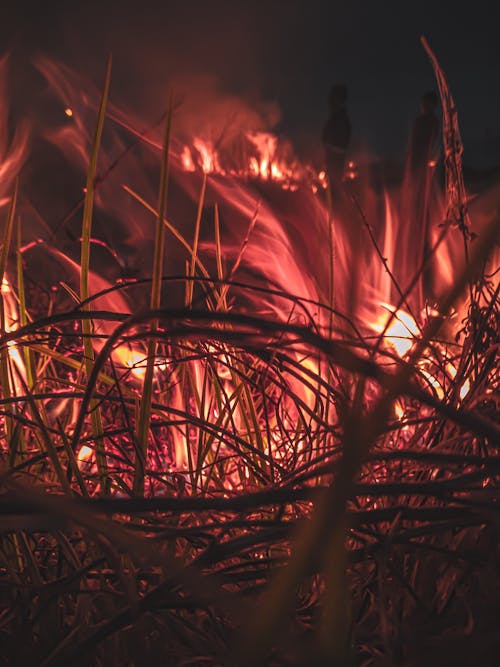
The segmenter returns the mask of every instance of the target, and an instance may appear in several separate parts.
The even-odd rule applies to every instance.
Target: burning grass
[[[18,209],[22,188],[10,196],[1,256],[1,377],[2,455],[0,509],[0,659],[7,665],[266,665],[346,665],[495,664],[499,586],[497,497],[500,468],[498,365],[499,324],[498,283],[485,273],[486,259],[499,234],[496,219],[471,243],[467,220],[460,214],[461,182],[451,126],[446,231],[455,224],[467,247],[467,261],[433,312],[412,316],[411,290],[398,289],[398,306],[385,305],[378,321],[359,321],[336,306],[333,273],[326,278],[326,298],[315,299],[313,293],[294,295],[268,281],[238,281],[237,269],[252,255],[251,244],[259,210],[249,219],[236,256],[226,249],[217,205],[212,209],[213,251],[208,260],[200,252],[208,175],[202,177],[192,241],[166,218],[171,110],[167,116],[158,202],[153,276],[112,285],[97,282],[89,269],[98,154],[107,94],[106,84],[90,160],[84,204],[79,295],[69,286],[47,294],[45,313],[42,288],[27,290]],[[184,275],[164,274],[163,237],[169,231],[187,251]],[[149,307],[128,308],[141,293]],[[462,323],[448,319],[453,307],[464,314]],[[453,101],[440,78],[445,109]],[[72,308],[60,306],[69,293],[76,303]],[[12,244],[18,260],[14,266],[7,261]],[[380,251],[381,271],[391,270]]]

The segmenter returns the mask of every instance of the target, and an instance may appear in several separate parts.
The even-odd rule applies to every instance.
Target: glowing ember
[[[400,420],[404,417],[405,411],[403,406],[400,401],[396,401],[394,404],[394,411],[396,416],[398,420]]]
[[[121,365],[130,370],[133,375],[140,380],[144,379],[146,370],[147,360],[143,352],[132,349],[128,346],[123,345],[116,349],[114,354]]]
[[[460,389],[459,394],[461,400],[464,400],[465,398],[468,394],[470,390],[470,382],[468,378],[462,385]]]
[[[357,179],[359,175],[356,163],[352,160],[348,162],[346,171],[345,172],[345,179],[348,180],[352,180],[350,181]]]
[[[396,351],[400,357],[404,357],[411,349],[419,333],[419,329],[413,317],[403,310],[397,310],[393,307],[387,304],[381,304],[390,314],[384,317],[375,325],[375,329],[380,332],[385,330],[385,339]],[[389,324],[386,329],[387,322]]]
[[[91,462],[93,457],[94,453],[93,449],[86,445],[83,445],[79,450],[76,457],[78,464],[82,465],[86,465]]]
[[[470,390],[470,381],[467,377],[460,387],[459,392],[459,396],[461,400],[464,400]],[[457,370],[453,364],[449,363],[447,365],[447,369],[449,376],[454,380],[457,374]]]

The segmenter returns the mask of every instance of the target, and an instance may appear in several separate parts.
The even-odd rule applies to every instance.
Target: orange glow
[[[394,411],[396,416],[398,420],[401,420],[404,416],[405,412],[403,407],[400,402],[401,401],[396,401],[394,405]]]
[[[393,363],[408,357],[420,335],[419,323],[429,295],[410,293],[404,310],[391,305],[399,300],[391,275],[404,292],[421,264],[425,242],[434,242],[444,205],[438,194],[433,202],[428,239],[402,210],[396,185],[383,192],[367,183],[371,158],[359,155],[347,162],[343,181],[360,180],[344,187],[348,194],[356,194],[374,236],[371,240],[353,210],[330,213],[327,193],[328,174],[319,164],[300,164],[289,142],[266,130],[271,123],[258,122],[239,127],[237,133],[220,134],[203,124],[173,130],[170,167],[174,185],[168,204],[168,234],[174,227],[183,243],[172,245],[173,266],[180,266],[186,250],[197,275],[212,280],[215,266],[220,278],[235,278],[228,297],[216,283],[207,300],[209,308],[238,310],[241,284],[255,276],[262,291],[243,298],[243,307],[278,323],[301,323],[333,338],[344,333],[340,320],[348,312],[361,335],[370,330],[363,353],[369,354],[373,331],[382,332]],[[254,407],[242,390],[246,365],[235,361],[241,351],[189,340],[181,346],[188,359],[181,354],[155,364],[154,398],[163,400],[178,413],[217,425],[208,436],[194,421],[188,428],[172,419],[160,444],[168,452],[169,466],[184,473],[192,463],[192,452],[200,447],[229,458],[239,456],[224,443],[223,431],[251,440],[257,436],[263,452],[282,461],[294,455],[299,459],[307,445],[307,414],[324,411],[333,424],[338,406],[323,399],[336,380],[324,358],[291,342],[289,356],[294,366],[278,370],[283,386],[266,385]],[[158,128],[138,131],[146,125],[110,104],[102,142],[95,192],[95,221],[97,237],[103,230],[97,225],[110,224],[104,235],[113,251],[102,242],[93,257],[92,294],[109,289],[119,270],[136,269],[139,279],[149,278],[148,253],[155,242],[151,215],[155,202],[150,180],[159,159]],[[49,139],[80,175],[86,173],[93,145],[88,118],[95,119],[95,101],[73,85],[65,69],[45,65],[48,80],[59,96],[59,105],[71,122],[59,111],[60,126]],[[113,352],[130,405],[139,399],[147,363],[145,350],[133,336],[129,345],[120,340]],[[457,356],[446,356],[447,344],[438,342],[441,364],[434,358],[423,359],[415,369],[415,380],[442,399],[457,374]],[[451,232],[436,251],[435,282],[439,287],[454,281],[464,240]],[[0,205],[7,206],[11,187],[26,156],[24,144],[19,150],[0,157]],[[94,302],[97,310],[128,314],[140,308],[128,286]],[[194,261],[193,222],[185,211],[198,199],[201,171],[212,176],[206,179],[206,196],[196,248],[198,265]],[[237,464],[221,471],[226,488],[239,488],[248,479],[254,482],[254,468]],[[16,296],[5,278],[1,285],[9,331],[18,326],[19,314]],[[415,405],[402,399],[394,402],[394,416],[406,423],[399,425],[398,438],[413,420]],[[46,254],[71,270],[75,302],[81,267],[52,247]],[[94,345],[99,350],[116,325],[96,319]],[[11,341],[7,351],[18,372],[25,374],[23,350]],[[215,204],[220,214],[220,254],[214,262],[215,235],[211,220]],[[147,163],[141,162],[142,151],[128,151],[129,134],[147,147]],[[77,455],[80,464],[95,462],[95,450],[84,444]],[[466,378],[457,390],[462,401],[470,393],[470,380]],[[127,199],[132,190],[147,201],[144,209]],[[113,381],[107,365],[98,381],[103,387]],[[361,287],[358,299],[353,300],[350,282],[353,276]],[[260,358],[253,356],[247,365],[258,378]],[[329,331],[327,305],[340,315]],[[76,344],[68,351],[68,360],[78,365]],[[22,227],[25,243],[32,243],[31,230]],[[209,478],[205,469],[198,474],[203,481]],[[266,433],[257,433],[266,418]],[[440,315],[427,307],[427,317]],[[81,382],[76,370],[71,382]],[[378,390],[369,388],[368,398]]]
[[[144,354],[144,352],[132,349],[128,346],[122,345],[115,350],[114,354],[121,365],[130,370],[133,375],[140,380],[144,379],[146,371],[147,359]]]
[[[248,155],[246,164],[240,164],[237,169],[225,169],[222,163],[221,157],[211,141],[198,137],[194,137],[191,148],[185,144],[179,156],[183,171],[190,172],[199,167],[206,173],[229,174],[247,176],[280,182],[286,190],[296,191],[298,187],[292,180],[301,180],[303,174],[297,165],[291,161],[280,156],[280,145],[276,136],[266,132],[250,132],[245,135],[252,147],[253,154]],[[323,170],[319,175],[314,175],[326,188],[326,175]]]
[[[391,320],[385,334],[385,338],[396,351],[400,357],[404,357],[413,346],[415,338],[419,334],[419,329],[413,317],[401,309],[396,311],[395,308],[387,304],[381,304],[389,313],[384,317],[380,318],[378,323],[375,326],[375,330],[379,332],[383,331],[388,321]]]
[[[257,156],[250,159],[249,167],[252,174],[266,180],[270,180],[286,182],[298,175],[293,166],[287,164],[285,160],[281,159],[278,155],[278,150],[279,146],[277,137],[267,132],[257,132],[255,133],[248,133],[247,137],[257,151]]]
[[[219,162],[217,153],[211,144],[202,140],[200,137],[194,137],[193,144],[199,155],[200,159],[200,163],[199,165],[205,173],[209,174],[214,172],[218,173],[222,172]]]
[[[467,377],[463,383],[460,388],[459,393],[460,400],[464,400],[470,390],[470,381]],[[451,378],[455,379],[457,373],[457,369],[455,367],[452,363],[447,363],[447,370]]]
[[[443,388],[437,379],[430,373],[424,368],[419,365],[419,369],[421,373],[427,381],[431,387],[435,390],[437,396],[441,401],[444,397],[444,392]]]
[[[18,328],[19,316],[16,301],[13,294],[8,280],[4,277],[2,280],[1,289],[5,312],[5,332],[8,333],[14,331]],[[9,356],[16,368],[18,372],[22,377],[25,382],[27,381],[26,368],[18,347],[14,340],[7,343]],[[21,392],[23,387],[14,373],[14,386],[17,393]]]
[[[181,154],[181,159],[183,167],[185,171],[190,172],[195,171],[196,167],[190,150],[188,146],[184,146],[183,150]]]
[[[250,134],[246,135],[258,151],[258,158],[253,158],[251,164],[255,174],[265,179],[273,177],[273,165],[275,177],[280,173],[278,166],[272,163],[276,153],[277,143],[277,138],[269,133],[261,133]]]
[[[298,394],[302,393],[304,400],[310,409],[313,410],[316,400],[316,392],[313,387],[314,385],[313,375],[319,375],[320,371],[317,360],[310,357],[305,357],[299,361],[300,365],[305,371],[300,373],[304,381],[297,382],[297,386],[293,388]],[[308,384],[313,386],[309,387]]]
[[[464,400],[470,390],[470,383],[469,379],[466,379],[464,383],[462,385],[460,389],[459,394],[461,400]]]
[[[78,452],[76,458],[77,462],[79,466],[84,465],[90,462],[92,458],[94,453],[93,449],[86,445],[83,445]]]

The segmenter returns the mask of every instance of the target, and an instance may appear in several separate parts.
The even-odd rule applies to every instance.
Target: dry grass
[[[311,303],[283,293],[279,295],[308,325],[272,321],[228,307],[230,292],[257,294],[261,288],[237,283],[230,268],[224,280],[218,210],[213,217],[217,272],[212,277],[197,253],[204,194],[202,190],[193,243],[174,230],[189,252],[184,278],[161,277],[168,164],[169,112],[157,214],[157,255],[151,280],[143,281],[144,290],[151,290],[150,310],[132,314],[95,309],[99,295],[89,296],[84,267],[88,270],[92,200],[99,140],[98,130],[87,186],[83,232],[81,302],[72,310],[41,313],[37,304],[27,304],[21,261],[7,302],[2,291],[0,532],[0,665],[321,665],[493,665],[500,646],[495,621],[499,613],[498,510],[500,423],[498,379],[499,291],[479,270],[498,236],[497,220],[471,245],[469,263],[439,307],[443,315],[468,291],[469,314],[456,341],[439,331],[444,318],[430,320],[401,359],[385,339],[344,333],[332,326],[341,317],[328,305],[314,304],[324,316],[311,318]],[[10,243],[16,223],[16,197],[14,193],[5,232],[0,267],[4,276]],[[177,289],[183,283],[185,308],[163,309],[160,288]],[[5,307],[18,309],[18,327],[9,331]],[[109,291],[124,294],[132,287],[122,283]],[[103,123],[109,72],[98,123]]]

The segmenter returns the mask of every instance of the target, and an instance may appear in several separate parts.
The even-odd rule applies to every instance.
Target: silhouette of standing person
[[[336,84],[331,87],[328,99],[329,109],[329,117],[323,129],[322,137],[325,153],[326,170],[329,181],[331,192],[340,194],[347,152],[351,136],[351,126],[346,107],[347,95],[347,87],[343,84]]]
[[[411,132],[409,148],[409,165],[413,177],[424,181],[432,164],[435,161],[437,142],[439,131],[439,121],[435,113],[438,103],[438,99],[437,95],[434,91],[430,91],[421,96],[421,111],[419,115],[416,119]]]
[[[408,145],[404,197],[406,201],[406,219],[412,224],[417,244],[414,248],[419,248],[418,257],[421,263],[427,260],[431,246],[430,213],[433,191],[433,184],[438,152],[438,141],[440,124],[436,112],[438,104],[438,95],[433,91],[429,91],[422,96],[420,102],[420,113],[413,124]],[[431,297],[433,293],[433,277],[429,261],[422,275],[423,296]]]

